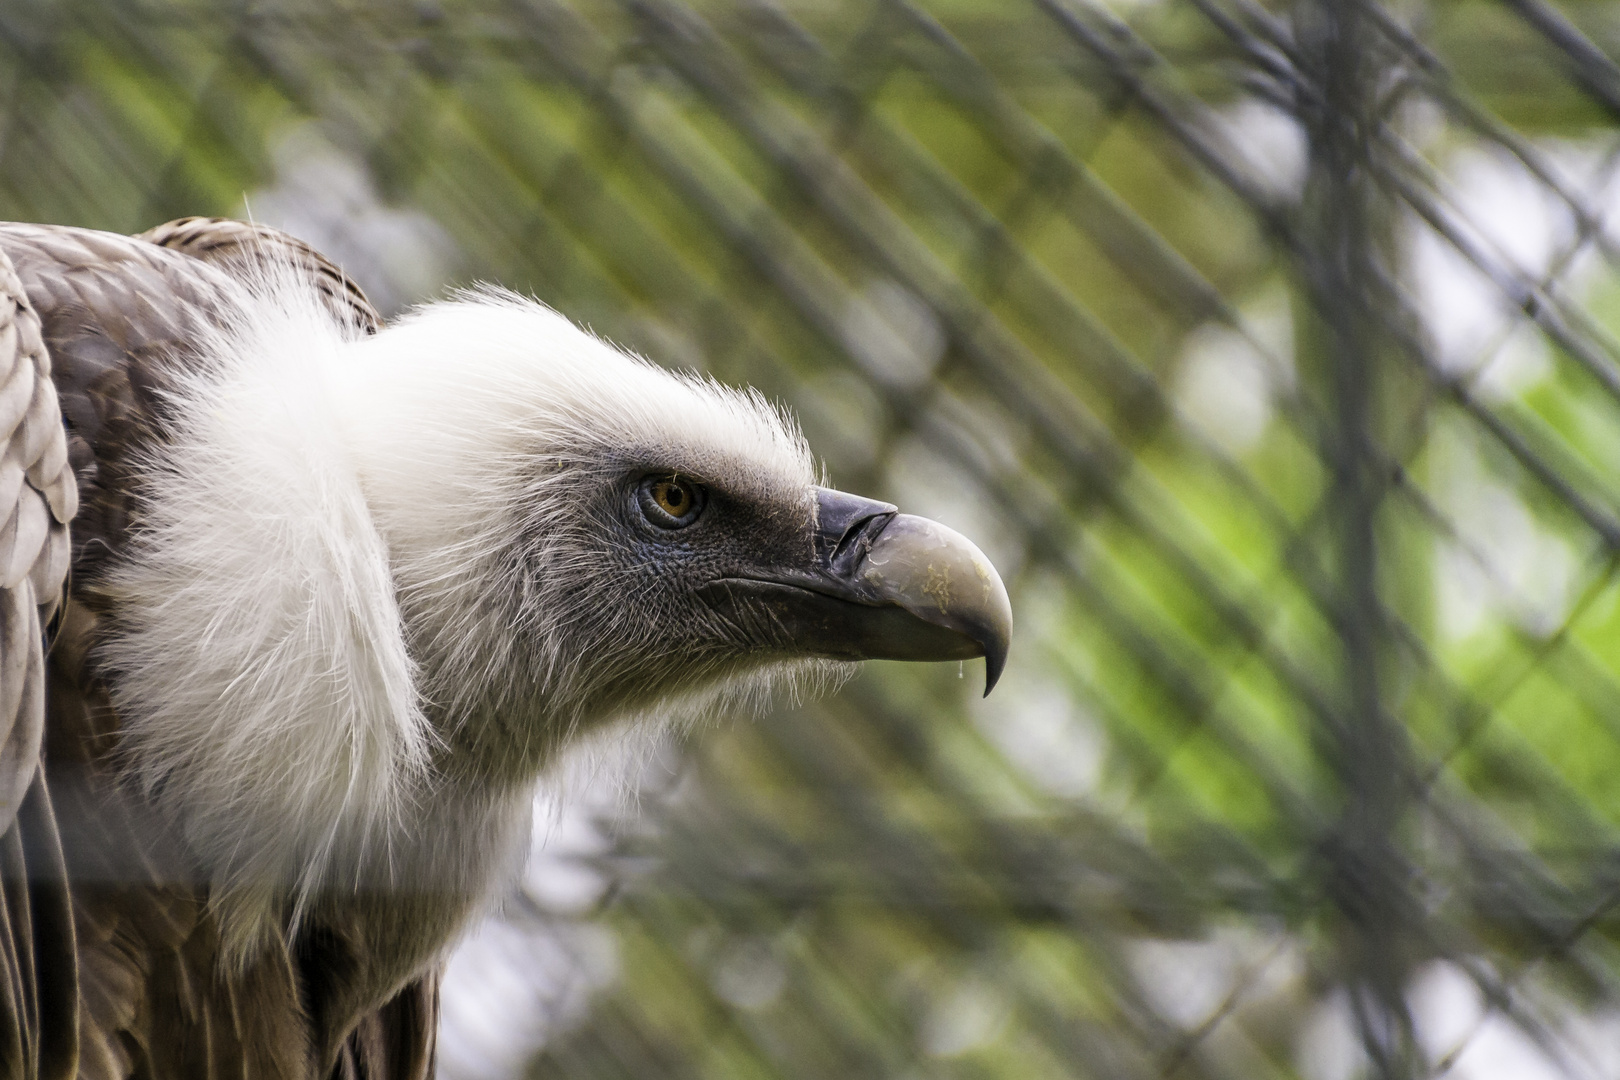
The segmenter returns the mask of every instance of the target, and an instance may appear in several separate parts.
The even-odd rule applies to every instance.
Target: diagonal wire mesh
[[[636,813],[584,794],[563,814],[506,913],[451,965],[442,1069],[447,1076],[1603,1077],[1620,1067],[1620,228],[1620,8],[1594,0],[1293,0],[466,0],[462,3],[70,1],[0,5],[0,198],[7,216],[136,231],[183,213],[255,214],[323,246],[394,310],[448,282],[492,279],[533,294],[649,357],[754,385],[794,406],[838,484],[903,503],[978,536],[1014,584],[1020,635],[1003,689],[982,703],[957,673],[876,666],[836,697],[720,728],[651,756]]]

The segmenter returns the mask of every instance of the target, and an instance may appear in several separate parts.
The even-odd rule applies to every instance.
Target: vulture
[[[66,227],[0,224],[0,919],[0,1080],[227,1080],[430,1077],[445,953],[510,873],[529,826],[536,785],[569,745],[614,725],[633,731],[760,699],[773,684],[832,682],[857,659],[986,659],[986,694],[1004,665],[1012,624],[1006,589],[981,551],[945,526],[824,485],[795,423],[761,396],[634,358],[535,301],[489,287],[418,307],[387,326],[348,276],[302,241],[257,224],[190,217],[132,237]]]

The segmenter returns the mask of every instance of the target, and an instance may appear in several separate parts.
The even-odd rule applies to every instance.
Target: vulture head
[[[760,397],[634,359],[538,304],[504,292],[482,291],[425,307],[372,336],[354,333],[295,288],[256,290],[172,392],[169,438],[144,463],[147,498],[136,549],[107,583],[121,614],[107,652],[131,775],[182,829],[227,908],[242,952],[288,903],[421,877],[479,888],[526,812],[535,781],[573,738],[609,723],[637,725],[700,714],[726,699],[757,694],[779,676],[824,675],[850,660],[987,658],[986,693],[1004,665],[1012,623],[1007,592],[983,553],[958,533],[893,506],[821,486],[810,451],[791,420]]]
[[[572,733],[608,719],[688,714],[720,697],[756,690],[776,675],[825,669],[829,660],[987,658],[987,691],[1004,663],[1012,621],[1006,591],[984,555],[962,535],[890,505],[819,486],[811,453],[792,421],[758,395],[657,368],[588,335],[554,312],[510,294],[486,292],[426,309],[358,346],[344,398],[354,411],[346,420],[369,507],[387,545],[411,650],[423,667],[425,694],[455,720],[446,735],[483,776],[530,770]]]

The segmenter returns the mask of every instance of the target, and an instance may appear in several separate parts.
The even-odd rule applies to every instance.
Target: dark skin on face
[[[655,566],[663,587],[686,593],[688,627],[723,637],[732,650],[783,658],[954,660],[985,656],[987,695],[1004,668],[1011,632],[1011,609],[1004,585],[983,554],[964,537],[929,519],[900,514],[895,506],[819,486],[786,498],[782,493],[748,493],[677,470],[655,470],[628,477],[622,493],[623,516],[645,565]]]

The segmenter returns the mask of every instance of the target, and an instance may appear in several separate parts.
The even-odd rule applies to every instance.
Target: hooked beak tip
[[[975,645],[986,662],[986,697],[1000,679],[1006,663],[1012,630],[1012,614],[1009,598],[1003,582],[985,555],[968,538],[930,519],[896,513],[875,536],[858,573],[864,584],[886,601],[898,605],[923,622],[953,632]]]

